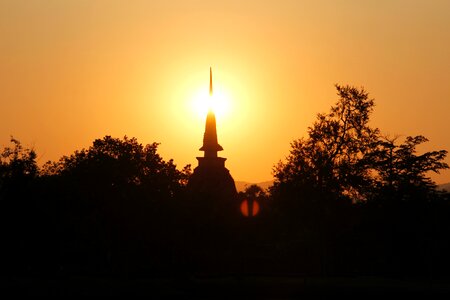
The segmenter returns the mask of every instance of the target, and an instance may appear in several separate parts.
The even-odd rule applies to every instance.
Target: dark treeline
[[[157,144],[143,145],[133,138],[116,139],[109,136],[94,141],[92,146],[38,168],[35,151],[22,147],[19,141],[11,138],[11,147],[2,149],[0,165],[1,261],[3,275],[64,277],[69,276],[179,276],[201,274],[293,274],[309,276],[363,275],[437,278],[446,277],[450,266],[450,197],[448,193],[438,192],[428,173],[449,168],[444,162],[447,152],[443,150],[417,154],[417,147],[428,140],[423,135],[403,138],[384,136],[379,130],[368,125],[375,103],[364,90],[346,86],[336,86],[339,99],[327,114],[319,114],[305,137],[293,142],[288,157],[274,167],[275,183],[267,192],[253,185],[230,202],[227,214],[218,213],[212,198],[194,202],[185,188],[191,172],[190,166],[178,170],[172,160],[166,161],[158,154]],[[261,211],[254,217],[244,217],[239,209],[244,199],[258,202]]]

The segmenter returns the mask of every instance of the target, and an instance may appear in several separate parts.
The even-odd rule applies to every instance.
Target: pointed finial
[[[209,93],[211,97],[213,95],[213,91],[212,78],[212,69],[210,66],[210,82]]]

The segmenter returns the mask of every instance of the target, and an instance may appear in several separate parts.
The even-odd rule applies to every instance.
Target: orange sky
[[[272,166],[287,155],[292,140],[303,136],[318,112],[326,112],[336,100],[334,83],[364,86],[377,101],[372,123],[388,134],[404,136],[422,134],[431,140],[422,150],[450,149],[450,1],[379,0],[369,1],[281,1],[158,1],[68,0],[62,1],[0,0],[0,146],[7,145],[10,134],[37,150],[39,163],[56,159],[77,149],[89,146],[94,139],[109,135],[117,137],[136,136],[141,143],[160,142],[160,152],[165,159],[173,158],[180,167],[188,163],[196,166],[206,118],[193,111],[194,98],[203,88],[207,93],[209,81],[209,66],[213,68],[215,89],[228,95],[229,113],[218,117],[219,142],[226,149],[220,154],[228,158],[227,165],[235,179],[253,182],[270,180]],[[433,177],[438,183],[450,182],[450,170]]]

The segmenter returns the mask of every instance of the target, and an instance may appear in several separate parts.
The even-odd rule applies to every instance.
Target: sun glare
[[[211,109],[213,110],[217,117],[222,118],[220,117],[225,117],[228,113],[230,109],[230,103],[229,98],[223,91],[219,90],[215,90],[212,96],[209,95],[208,90],[202,90],[197,93],[193,98],[192,104],[193,110],[197,113],[199,117],[204,118],[206,117],[208,111]]]

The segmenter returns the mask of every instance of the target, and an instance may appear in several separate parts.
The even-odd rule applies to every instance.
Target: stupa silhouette
[[[218,141],[216,125],[216,119],[214,111],[210,108],[207,115],[202,147],[198,150],[205,152],[203,157],[197,157],[198,165],[195,169],[189,180],[187,188],[192,197],[195,201],[210,213],[222,215],[227,214],[228,212],[237,210],[236,206],[237,194],[235,183],[229,171],[225,166],[226,158],[218,157],[218,152],[224,149],[219,145]],[[209,87],[210,98],[213,94],[212,71],[210,67],[210,89]]]

